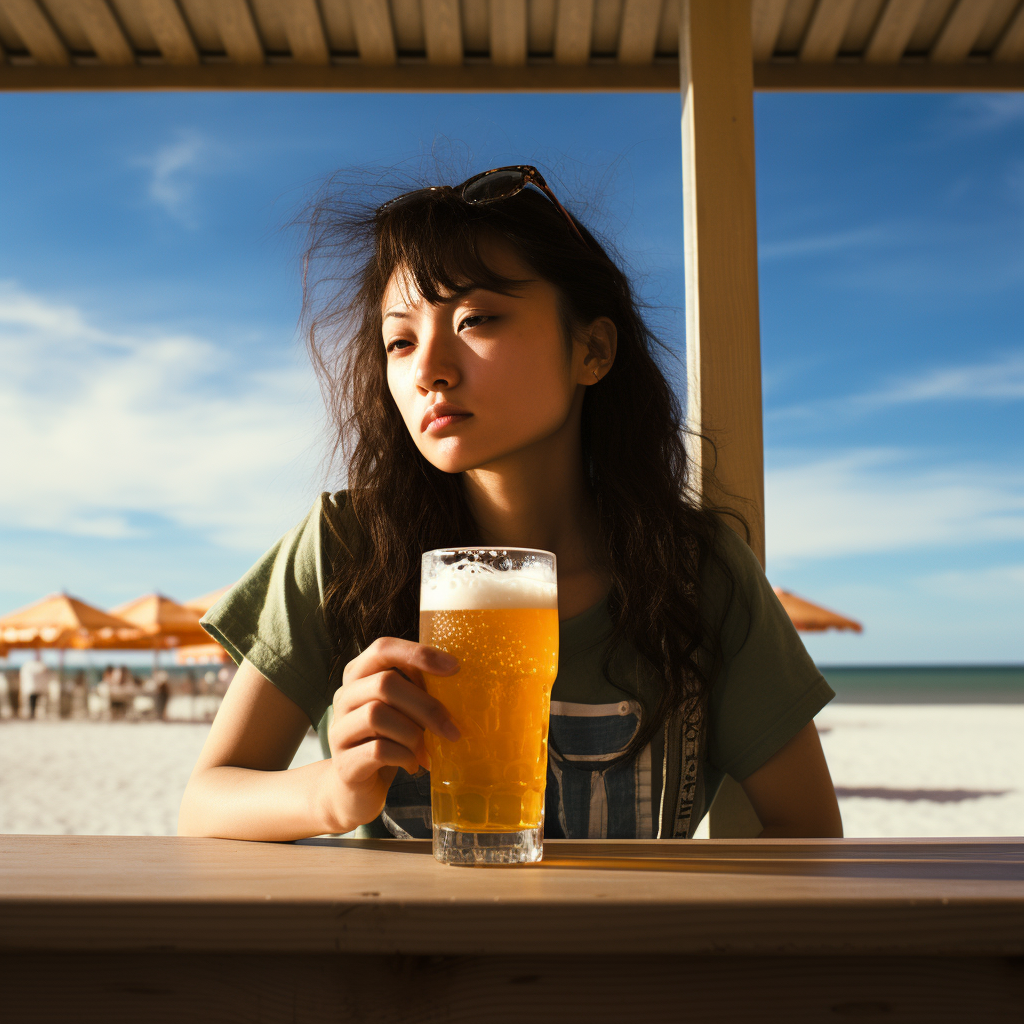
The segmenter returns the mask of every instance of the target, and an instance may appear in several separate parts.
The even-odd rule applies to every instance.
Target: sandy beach
[[[816,719],[839,797],[847,837],[973,836],[1024,835],[1024,705],[839,705],[827,708]],[[210,725],[201,723],[38,721],[0,721],[0,833],[161,835],[174,834],[181,795]],[[320,758],[318,739],[311,735],[305,738],[293,764],[305,764]]]

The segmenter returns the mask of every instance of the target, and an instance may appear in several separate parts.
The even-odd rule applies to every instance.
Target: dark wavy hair
[[[550,201],[531,189],[487,205],[468,205],[451,190],[424,191],[379,213],[380,194],[369,199],[364,184],[348,187],[330,181],[310,207],[303,271],[305,336],[335,430],[332,454],[347,466],[348,497],[344,507],[324,503],[324,536],[344,556],[332,560],[325,589],[324,611],[335,646],[335,671],[359,648],[384,635],[416,638],[420,553],[433,548],[481,543],[459,476],[436,469],[417,450],[388,388],[382,330],[382,300],[390,278],[399,267],[410,273],[422,295],[433,304],[474,285],[505,292],[515,283],[492,270],[481,254],[481,241],[500,239],[558,292],[565,336],[570,346],[573,331],[603,316],[617,325],[618,345],[614,365],[601,381],[587,388],[582,410],[582,456],[600,533],[597,556],[611,580],[609,604],[614,628],[604,673],[617,646],[628,642],[652,665],[662,685],[655,707],[649,707],[623,758],[635,758],[674,712],[704,721],[709,691],[721,657],[717,630],[702,599],[702,577],[712,559],[729,575],[713,541],[719,525],[714,510],[702,505],[692,487],[680,405],[655,357],[667,351],[646,323],[628,279],[591,232],[577,220],[585,247]],[[353,544],[344,517],[354,517],[359,541]]]

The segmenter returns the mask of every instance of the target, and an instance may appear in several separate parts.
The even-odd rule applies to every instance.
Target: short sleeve
[[[322,494],[304,520],[280,540],[202,617],[203,628],[220,643],[239,665],[244,658],[307,714],[315,727],[334,698],[330,680],[333,648],[322,611],[325,572],[321,528],[323,503],[332,499]]]
[[[794,737],[835,695],[809,655],[752,551],[730,528],[722,526],[718,545],[729,574],[715,573],[714,589],[721,593],[723,662],[711,693],[708,756],[713,765],[740,781],[752,774]]]

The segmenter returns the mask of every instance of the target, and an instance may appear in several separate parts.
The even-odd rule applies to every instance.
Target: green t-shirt
[[[553,690],[545,836],[576,838],[690,837],[707,810],[725,774],[742,781],[762,765],[802,729],[835,694],[812,661],[752,552],[732,530],[722,525],[716,543],[734,581],[711,569],[702,583],[712,622],[721,622],[722,661],[710,697],[706,732],[693,723],[672,718],[633,764],[621,765],[615,755],[627,745],[658,691],[653,666],[624,644],[603,669],[612,622],[606,600],[561,624],[558,673]],[[333,651],[321,609],[328,567],[323,544],[322,505],[330,500],[344,507],[345,495],[322,495],[302,522],[279,541],[205,616],[202,624],[239,664],[245,658],[306,713],[324,738],[333,692],[330,673]],[[388,797],[387,815],[410,835],[429,835],[429,781],[400,773]]]

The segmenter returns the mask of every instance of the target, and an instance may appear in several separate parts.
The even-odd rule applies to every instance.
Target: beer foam
[[[552,573],[540,565],[524,569],[494,570],[489,565],[461,561],[444,567],[421,590],[420,611],[488,610],[501,609],[557,609],[557,586]]]

